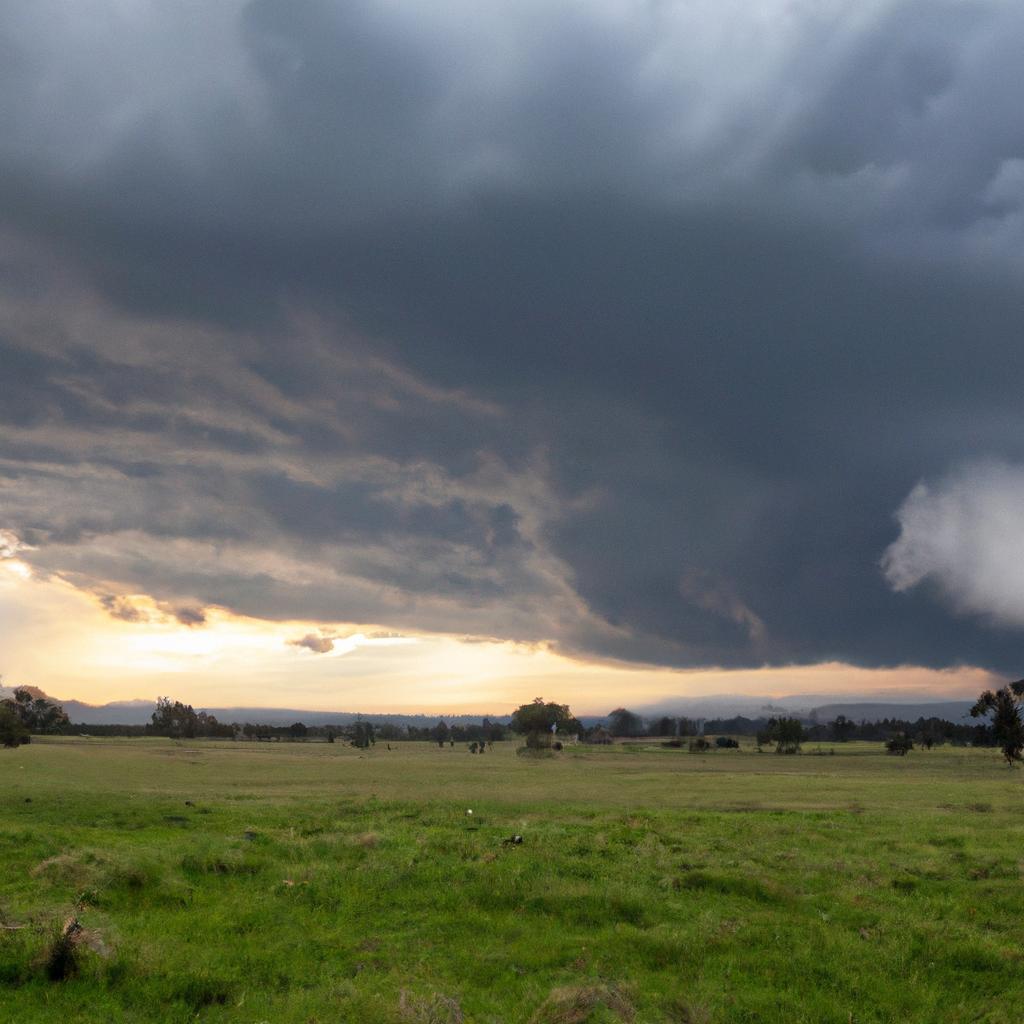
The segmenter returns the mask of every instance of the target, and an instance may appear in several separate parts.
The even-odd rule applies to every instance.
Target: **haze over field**
[[[517,3],[231,0],[213,5],[12,0],[0,14],[0,662],[4,680],[95,703],[168,693],[201,706],[505,711],[541,692],[587,713],[715,694],[960,698],[1022,671],[1024,434],[1020,405],[1024,327],[1024,111],[1018,99],[1024,11],[1017,3],[867,2]]]

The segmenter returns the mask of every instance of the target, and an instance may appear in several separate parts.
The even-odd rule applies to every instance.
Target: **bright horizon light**
[[[779,699],[800,694],[896,698],[923,699],[970,697],[993,682],[989,673],[971,668],[941,671],[915,667],[878,671],[836,663],[741,670],[682,670],[591,661],[565,656],[546,645],[438,634],[398,635],[376,624],[273,622],[235,615],[223,609],[206,609],[203,624],[185,626],[145,595],[130,595],[131,605],[142,621],[113,619],[94,597],[59,577],[35,578],[26,565],[9,557],[0,562],[0,611],[9,625],[2,666],[5,685],[36,685],[53,696],[95,704],[168,695],[200,707],[291,707],[314,711],[442,713],[503,713],[539,695],[570,704],[578,714],[602,714],[619,705],[643,707],[677,699],[724,695]],[[301,646],[309,637],[321,651]]]

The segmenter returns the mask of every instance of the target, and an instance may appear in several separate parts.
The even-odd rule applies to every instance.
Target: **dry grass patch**
[[[429,997],[420,997],[402,989],[399,998],[399,1014],[402,1020],[411,1024],[463,1024],[464,1018],[459,1002],[455,999],[436,992]]]
[[[613,986],[597,985],[582,986],[567,986],[554,989],[530,1019],[530,1024],[586,1024],[610,1017],[629,1024],[635,1017],[635,1008],[623,992]]]
[[[29,873],[34,878],[44,878],[51,882],[65,883],[79,886],[91,881],[95,873],[95,869],[91,866],[84,863],[80,855],[65,852],[45,859],[34,866]]]

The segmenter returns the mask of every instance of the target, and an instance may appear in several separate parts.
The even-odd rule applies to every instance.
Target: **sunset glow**
[[[937,699],[967,697],[989,683],[990,674],[974,669],[939,671],[910,667],[887,670],[858,668],[837,663],[737,671],[670,669],[577,659],[558,654],[548,646],[435,634],[389,635],[379,625],[264,621],[210,609],[202,625],[184,626],[139,594],[133,606],[153,617],[149,622],[124,622],[110,617],[92,597],[59,578],[32,579],[19,562],[0,561],[0,615],[12,626],[4,652],[8,679],[37,685],[58,696],[97,704],[169,694],[198,706],[260,706],[372,712],[392,711],[502,714],[539,694],[569,702],[581,714],[602,714],[627,700],[640,707],[678,699],[723,695],[775,698],[806,693],[816,697],[882,694],[885,699]],[[316,653],[297,643],[307,636],[330,638],[331,649]]]

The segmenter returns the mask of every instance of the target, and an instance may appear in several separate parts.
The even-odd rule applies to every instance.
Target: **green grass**
[[[0,753],[0,1021],[328,1023],[599,1022],[1019,1022],[1024,1004],[1024,827],[1022,774],[1002,767],[996,752],[945,748],[888,758],[877,744],[835,745],[835,756],[757,754],[750,746],[700,755],[653,745],[569,750],[554,759],[523,759],[506,743],[483,756],[424,744],[381,744],[366,754],[338,745],[60,739]],[[74,913],[87,931],[77,975],[61,983],[47,979],[44,960],[62,922]],[[513,832],[524,835],[521,847],[501,844]]]

